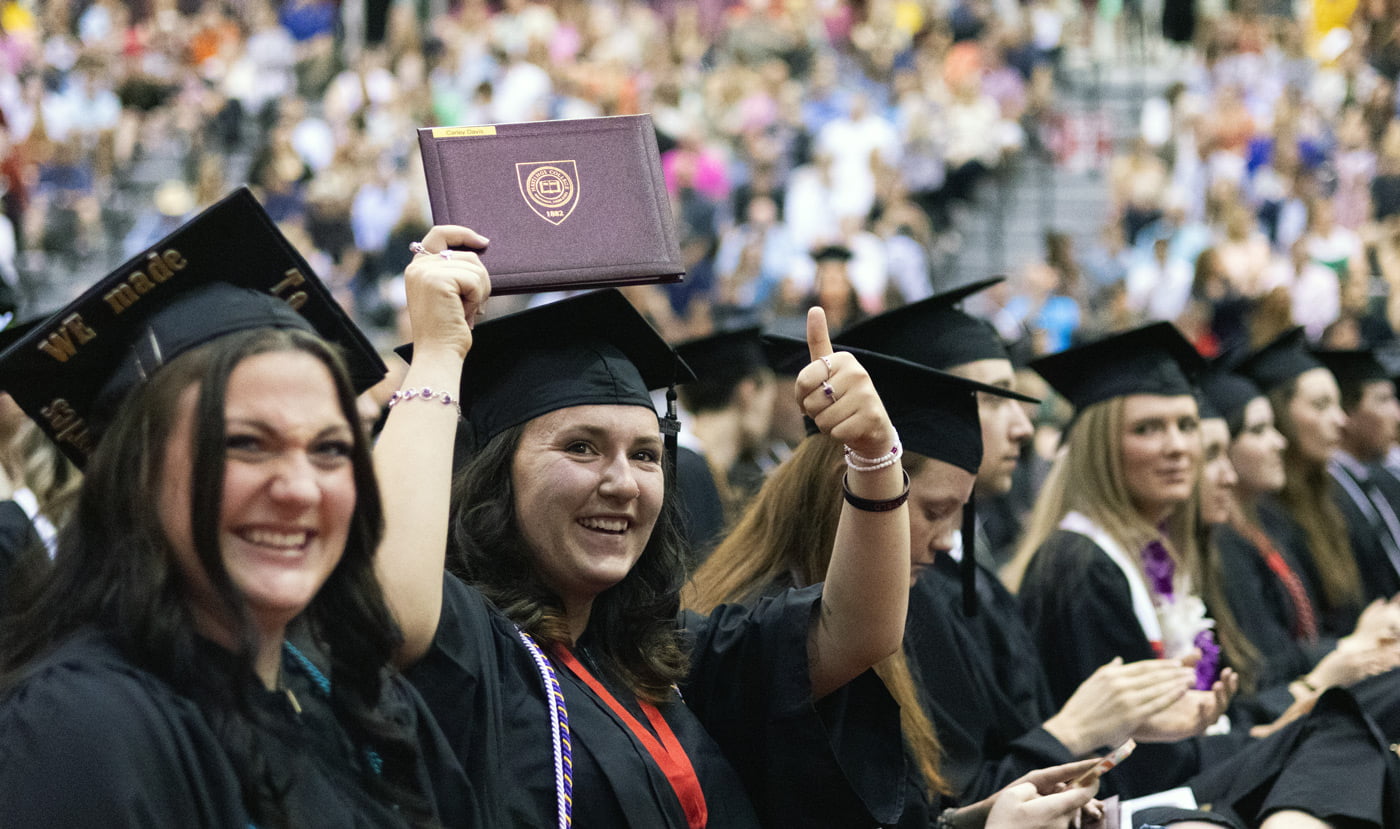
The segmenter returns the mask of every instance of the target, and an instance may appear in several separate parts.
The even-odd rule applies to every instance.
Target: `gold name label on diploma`
[[[496,136],[496,130],[494,126],[474,126],[472,127],[442,127],[433,129],[432,134],[434,138]]]

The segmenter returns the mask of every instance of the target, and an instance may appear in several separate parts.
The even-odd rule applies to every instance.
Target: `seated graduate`
[[[355,423],[355,391],[380,377],[384,366],[246,189],[241,189],[109,276],[4,354],[0,382],[85,474],[74,516],[61,533],[54,565],[34,592],[18,597],[0,632],[0,808],[6,825],[84,827],[401,827],[479,825],[468,786],[425,707],[406,680],[386,672],[400,639],[372,569],[382,518],[367,439]]]
[[[908,547],[907,488],[894,457],[898,439],[865,371],[851,355],[831,353],[820,310],[810,316],[811,361],[797,377],[797,395],[822,430],[866,457],[892,460],[851,478],[826,586],[781,594],[755,608],[725,607],[706,617],[677,614],[684,571],[661,427],[647,391],[686,377],[673,352],[615,290],[596,292],[469,327],[489,291],[489,277],[474,252],[417,256],[405,274],[415,342],[406,388],[393,408],[375,451],[388,509],[379,573],[406,637],[401,656],[469,772],[499,809],[490,825],[646,827],[861,825],[893,822],[901,810],[904,770],[897,709],[870,667],[899,648],[907,599]],[[485,246],[487,240],[464,228],[439,226],[422,241],[426,250]],[[472,454],[452,481],[455,400],[460,387]]]
[[[825,435],[812,434],[799,444],[792,457],[775,470],[734,529],[696,573],[682,598],[688,607],[706,613],[728,601],[754,602],[779,590],[816,584],[826,580],[841,502],[838,494],[845,476],[860,474],[861,464]],[[978,394],[1002,396],[1012,392],[860,349],[850,349],[870,373],[905,446],[900,461],[910,479],[912,580],[944,554],[958,528],[983,454],[978,413]],[[928,698],[901,651],[884,660],[876,669],[899,703],[910,760],[912,789],[923,797],[911,800],[900,821],[901,827],[928,827],[955,801],[940,768],[944,752],[923,701]],[[982,801],[947,815],[953,826],[1064,827],[1092,796],[1095,787],[1058,793],[1049,798],[1007,796],[1025,777]],[[1092,766],[1093,760],[1026,772],[1048,793],[1055,782],[1070,782]],[[956,654],[948,653],[942,669],[960,673]],[[801,347],[802,342],[774,339],[774,349]],[[807,505],[802,511],[792,510],[792,504]]]
[[[677,390],[684,417],[677,467],[687,538],[698,559],[703,559],[756,492],[773,461],[767,456],[776,395],[783,392],[767,362],[759,337],[760,327],[746,326],[679,343],[676,350],[695,375],[695,380],[680,385]],[[701,479],[697,473],[687,474],[688,453],[697,457],[709,480]],[[719,503],[710,500],[712,492]]]
[[[1318,630],[1323,636],[1338,638],[1354,630],[1365,603],[1365,591],[1351,545],[1346,521],[1336,503],[1334,479],[1327,473],[1327,464],[1338,447],[1345,415],[1340,406],[1340,393],[1334,376],[1307,349],[1302,329],[1294,329],[1246,356],[1233,370],[1254,382],[1269,398],[1278,430],[1288,442],[1284,450],[1285,481],[1277,496],[1266,494],[1258,498],[1259,515],[1268,527],[1280,533],[1286,546],[1301,553],[1298,574],[1316,605]]]
[[[1400,593],[1400,495],[1400,482],[1383,464],[1395,442],[1400,425],[1400,408],[1393,379],[1371,349],[1315,351],[1314,354],[1335,377],[1345,419],[1340,429],[1338,445],[1326,464],[1335,483],[1334,494],[1347,526],[1349,540],[1358,565],[1365,599],[1393,599]]]
[[[1376,604],[1364,614],[1356,630],[1340,641],[1318,635],[1316,603],[1299,574],[1304,553],[1289,546],[1290,535],[1272,529],[1257,506],[1261,497],[1278,492],[1284,485],[1283,436],[1275,429],[1271,403],[1252,382],[1216,366],[1202,378],[1202,408],[1215,416],[1202,418],[1202,435],[1207,474],[1223,455],[1232,472],[1202,475],[1201,519],[1211,533],[1201,546],[1206,556],[1206,599],[1213,608],[1226,603],[1249,647],[1233,656],[1247,692],[1238,700],[1256,722],[1272,721],[1300,701],[1313,698],[1332,685],[1346,685],[1400,665],[1400,651],[1393,640],[1393,609]]]
[[[1176,660],[1146,659],[1130,663],[1115,658],[1098,667],[1059,707],[1050,691],[1037,650],[1014,599],[983,561],[984,545],[962,543],[981,534],[978,530],[948,537],[919,531],[919,511],[911,512],[912,548],[933,560],[912,588],[905,643],[941,743],[941,767],[954,792],[965,801],[981,800],[1032,769],[1069,762],[1115,746],[1131,736],[1139,742],[1170,741],[1196,734],[1208,725],[1185,697],[1195,674]],[[1001,280],[995,279],[971,284],[875,317],[840,334],[836,342],[864,346],[1008,390],[1015,380],[1007,350],[992,326],[955,308],[953,303]],[[1030,435],[1030,425],[1016,396],[1006,393],[976,395],[983,451],[973,495],[979,498],[1004,494],[1010,487],[1021,445]],[[926,498],[921,475],[910,484],[916,506]],[[976,601],[964,601],[969,579]],[[1117,774],[1104,781],[1114,791]]]
[[[1204,710],[1222,712],[1238,681],[1231,670],[1220,666],[1233,653],[1232,641],[1216,642],[1216,626],[1196,593],[1202,578],[1192,497],[1199,475],[1202,452],[1197,405],[1188,376],[1204,367],[1201,358],[1169,323],[1156,323],[1036,360],[1032,366],[1077,407],[1066,445],[1040,497],[1008,579],[1020,588],[1020,600],[1055,695],[1062,696],[1109,658],[1136,660],[1155,655],[1196,660],[1197,689],[1187,693]],[[1116,772],[1120,784],[1135,794],[1189,783],[1198,800],[1259,826],[1318,825],[1315,819],[1347,818],[1378,827],[1384,810],[1380,785],[1361,792],[1353,782],[1384,780],[1388,761],[1385,738],[1350,696],[1335,689],[1321,699],[1309,718],[1296,720],[1269,739],[1253,741],[1243,732],[1144,746]],[[1332,768],[1325,759],[1341,750],[1351,758],[1342,769]]]

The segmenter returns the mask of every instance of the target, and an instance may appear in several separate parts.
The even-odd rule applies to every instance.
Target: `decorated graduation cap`
[[[893,355],[937,369],[945,369],[983,359],[1009,359],[1008,351],[993,327],[984,320],[972,316],[954,307],[965,298],[1003,281],[1003,276],[971,283],[886,312],[858,323],[842,331],[833,341],[838,345],[848,345]]]
[[[469,425],[471,447],[478,451],[502,431],[552,411],[578,405],[638,405],[654,411],[649,391],[693,379],[688,366],[645,319],[616,289],[603,289],[520,312],[475,326],[472,348],[464,363],[461,390],[463,413]]]
[[[128,392],[177,355],[227,334],[259,327],[301,328],[341,346],[356,391],[362,391],[382,379],[386,369],[375,351],[245,186],[237,190],[111,273],[68,305],[45,319],[0,354],[0,384],[76,465],[83,467],[108,421]]]
[[[1264,346],[1248,354],[1234,367],[1234,371],[1253,380],[1266,394],[1309,370],[1323,367],[1322,363],[1309,351],[1304,331],[1301,327],[1294,327]]]
[[[1319,350],[1312,352],[1314,357],[1330,370],[1335,377],[1342,392],[1343,399],[1359,397],[1362,386],[1366,383],[1391,380],[1392,375],[1378,359],[1372,349],[1358,349],[1356,350]]]
[[[1194,394],[1194,380],[1205,369],[1205,360],[1171,323],[1158,322],[1109,336],[1096,341],[1032,360],[1028,365],[1037,372],[1079,412],[1092,405],[1117,397],[1136,394],[1171,396]]]

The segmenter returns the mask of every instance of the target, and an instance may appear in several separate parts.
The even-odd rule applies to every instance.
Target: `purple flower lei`
[[[1201,657],[1195,667],[1195,690],[1201,691],[1210,690],[1219,676],[1220,649],[1211,630],[1202,630],[1196,635],[1194,643],[1201,653]]]
[[[1175,564],[1165,546],[1160,539],[1154,539],[1145,546],[1142,552],[1142,557],[1145,571],[1154,592],[1170,601],[1174,596],[1174,582]]]
[[[1174,601],[1174,587],[1175,564],[1161,539],[1154,539],[1143,547],[1142,556],[1144,569],[1154,593],[1169,602]],[[1195,667],[1195,690],[1209,690],[1219,676],[1220,648],[1211,630],[1202,630],[1196,636],[1193,643],[1202,655]]]

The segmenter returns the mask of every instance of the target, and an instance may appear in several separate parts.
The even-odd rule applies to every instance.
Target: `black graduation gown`
[[[711,472],[703,456],[685,447],[679,447],[676,458],[677,488],[682,508],[681,513],[682,530],[694,564],[702,562],[720,539],[726,524],[722,501]]]
[[[254,827],[242,803],[239,783],[229,758],[198,707],[160,679],[127,661],[110,641],[93,631],[76,635],[34,666],[0,704],[0,825],[22,827],[61,826],[67,829],[187,829],[191,827],[246,829]],[[304,709],[297,715],[284,693],[257,690],[251,703],[265,718],[259,730],[261,751],[271,768],[291,770],[286,803],[291,826],[367,829],[408,825],[390,807],[367,794],[365,761],[307,676],[284,666],[284,679]],[[446,827],[484,826],[475,814],[476,800],[420,699],[409,684],[396,676],[386,686],[383,704],[390,717],[415,726],[422,748],[423,763],[414,773],[424,789],[440,799]]]
[[[1330,605],[1327,600],[1317,563],[1311,552],[1306,534],[1281,501],[1271,495],[1260,496],[1257,505],[1260,522],[1270,537],[1284,554],[1290,557],[1290,564],[1296,564],[1295,570],[1314,601],[1319,631],[1324,636],[1336,638],[1350,634],[1354,629],[1362,608],[1361,604]]]
[[[1287,688],[1288,683],[1311,670],[1322,656],[1335,646],[1337,640],[1322,637],[1312,643],[1294,637],[1297,613],[1290,596],[1280,580],[1269,568],[1259,550],[1243,536],[1227,525],[1214,530],[1214,538],[1220,557],[1224,595],[1240,630],[1260,654],[1260,662],[1255,679],[1256,693],[1236,700],[1257,723],[1269,722],[1281,715],[1294,700]],[[1297,573],[1301,570],[1296,555],[1271,535],[1271,540],[1285,562]],[[1317,607],[1310,594],[1307,599]]]
[[[820,586],[763,599],[753,609],[724,605],[707,618],[684,614],[680,622],[693,643],[691,672],[677,699],[658,707],[691,760],[707,801],[710,828],[801,825],[862,826],[896,821],[902,807],[905,773],[897,706],[871,671],[814,705],[810,699],[806,644],[809,626],[820,599]],[[430,651],[407,674],[427,700],[469,776],[497,810],[488,825],[539,827],[557,825],[551,730],[542,678],[513,625],[477,592],[449,574],[445,579],[442,616]],[[635,736],[582,681],[555,665],[569,713],[573,751],[574,826],[645,829],[685,829],[686,818],[667,781]],[[635,702],[605,677],[599,677],[626,706]],[[587,660],[587,634],[578,648]]]
[[[1393,827],[1400,821],[1400,767],[1390,747],[1396,735],[1400,692],[1400,671],[1392,671],[1347,688],[1331,688],[1319,699],[1312,712],[1265,740],[1252,741],[1227,763],[1208,768],[1188,783],[1199,802],[1253,826],[1272,810],[1299,808],[1325,820],[1348,819],[1347,826]]]
[[[1380,536],[1371,521],[1375,508],[1371,503],[1360,504],[1355,498],[1366,498],[1361,480],[1354,470],[1335,462],[1328,465],[1334,479],[1333,496],[1346,522],[1348,536],[1357,564],[1366,601],[1379,598],[1388,599],[1400,591],[1400,576],[1384,547]],[[1392,509],[1400,511],[1400,500],[1395,500],[1400,485],[1395,484],[1393,477],[1377,465],[1371,465],[1366,470],[1376,479],[1375,483],[1381,494],[1391,502]]]
[[[978,567],[979,613],[971,618],[963,616],[958,564],[944,555],[917,580],[911,592],[905,647],[913,674],[918,679],[943,750],[942,770],[961,802],[970,803],[988,796],[1028,772],[1077,759],[1040,725],[1056,712],[1037,654],[1014,601],[993,574]]]
[[[1119,656],[1126,662],[1157,658],[1151,644],[1135,618],[1127,578],[1095,541],[1078,533],[1057,529],[1036,552],[1026,572],[1019,596],[1024,617],[1038,648],[1057,705],[1063,705],[1083,681],[1100,666]],[[1248,735],[1233,732],[1229,735],[1200,737],[1174,743],[1139,745],[1133,756],[1113,773],[1120,793],[1126,797],[1135,797],[1177,786],[1209,763],[1228,756]]]
[[[7,597],[12,580],[20,567],[43,566],[46,557],[42,542],[34,530],[32,523],[20,505],[11,500],[0,501],[0,612],[5,609]]]

